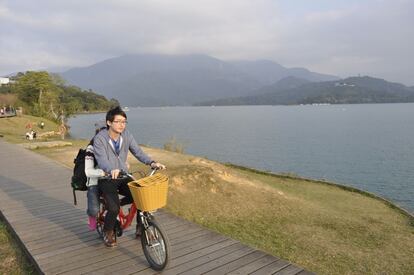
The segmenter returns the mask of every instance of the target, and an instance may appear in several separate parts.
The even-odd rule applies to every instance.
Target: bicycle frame
[[[141,244],[145,257],[152,268],[157,271],[160,271],[167,267],[169,255],[171,250],[169,240],[161,226],[152,214],[157,211],[139,211],[133,201],[127,213],[124,212],[121,206],[117,218],[118,221],[114,229],[114,238],[122,236],[124,230],[130,226],[137,215],[139,222],[137,220],[137,226],[141,226],[142,228],[141,234],[135,235],[141,239]],[[104,198],[100,198],[102,203],[97,218],[97,231],[102,239],[104,236],[103,228],[104,226],[104,215],[106,206]],[[136,180],[131,174],[126,174],[133,180]],[[153,170],[150,175],[154,174],[156,170]]]
[[[135,217],[137,212],[137,207],[136,209],[135,203],[132,203],[130,208],[128,214],[124,214],[121,206],[118,216],[122,230],[124,230],[130,226],[133,221]]]
[[[128,214],[124,214],[121,206],[119,211],[118,218],[120,222],[121,228],[123,230],[127,229],[131,224],[136,216],[137,210],[135,203],[133,202],[130,207],[129,210]],[[146,218],[143,212],[141,212],[140,215],[141,223],[142,221],[145,226],[145,218]],[[127,176],[134,180],[137,180],[133,177],[132,173],[127,173]],[[156,171],[155,169],[151,171],[150,176],[152,176]]]

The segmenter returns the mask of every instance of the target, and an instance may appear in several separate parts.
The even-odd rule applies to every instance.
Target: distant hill
[[[298,79],[290,79],[294,83],[297,83],[296,87],[288,87],[282,83],[288,80],[284,79],[272,85],[257,90],[254,95],[242,97],[226,98],[214,101],[200,102],[195,105],[214,105],[218,106],[223,105],[284,105],[307,104],[317,103],[340,104],[367,103],[386,103],[409,102],[414,102],[414,89],[398,83],[388,82],[382,79],[365,76],[363,77],[351,77],[338,81],[310,82],[306,83],[302,80]]]
[[[287,76],[300,77],[312,81],[320,81],[336,77],[313,73],[305,69],[289,69],[271,61],[253,61],[227,62],[205,55],[166,55],[142,54],[140,55],[127,55],[103,61],[88,67],[72,69],[60,74],[68,82],[86,89],[92,89],[110,98],[115,98],[125,106],[154,106],[177,105],[192,105],[197,102],[214,100],[226,97],[236,97],[254,95],[263,87]]]
[[[284,78],[291,76],[298,78],[304,79],[315,82],[323,81],[338,80],[339,78],[332,75],[328,75],[312,72],[304,68],[286,68],[275,62],[267,60],[258,60],[254,61],[237,61],[229,62],[239,70],[255,78],[265,85],[270,85]]]

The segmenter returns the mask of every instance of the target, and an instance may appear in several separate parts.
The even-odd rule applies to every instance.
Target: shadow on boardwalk
[[[67,235],[71,236],[70,243],[82,243],[88,247],[102,248],[103,244],[96,232],[90,232],[85,222],[87,217],[85,211],[74,207],[74,205],[62,199],[57,199],[42,190],[37,189],[20,181],[5,177],[0,175],[0,190],[9,197],[11,203],[1,209],[8,214],[7,220],[12,227],[16,230],[22,229],[24,232],[17,234],[21,242],[29,244],[35,249],[28,253],[38,252],[41,254],[34,254],[34,260],[41,259],[67,252],[72,250],[76,250],[76,247],[71,248],[66,246],[64,250],[57,251],[53,251],[53,246],[60,243],[62,238],[68,240]],[[145,258],[139,257],[130,249],[119,247],[116,249],[129,258],[135,258],[137,262],[143,265],[148,265]],[[133,234],[127,234],[128,239],[133,239]],[[139,249],[139,244],[137,241],[137,246]],[[70,263],[69,259],[66,263]]]

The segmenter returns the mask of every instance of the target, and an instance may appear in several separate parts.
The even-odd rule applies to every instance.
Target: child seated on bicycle
[[[85,173],[88,179],[86,184],[88,189],[87,192],[87,207],[88,221],[89,229],[92,231],[96,229],[96,217],[99,211],[99,197],[98,182],[98,178],[104,176],[105,172],[101,169],[95,167],[94,161],[93,145],[89,144],[86,149],[85,164]]]
[[[97,167],[94,155],[93,138],[88,145],[86,149],[85,162],[85,174],[87,178],[86,187],[87,185],[87,205],[88,225],[90,230],[92,231],[96,229],[96,217],[99,211],[99,197],[98,182],[98,178],[105,176],[105,172],[101,169]],[[95,131],[95,136],[101,130],[107,127],[98,127]]]

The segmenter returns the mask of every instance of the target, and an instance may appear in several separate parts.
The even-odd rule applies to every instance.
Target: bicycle
[[[121,206],[114,229],[114,235],[115,239],[123,235],[123,231],[129,227],[136,216],[138,211],[138,216],[140,223],[136,225],[140,227],[141,234],[140,236],[142,248],[146,259],[152,268],[157,271],[163,270],[168,264],[170,250],[170,244],[167,235],[155,218],[153,214],[157,211],[156,210],[148,211],[142,211],[138,210],[135,201],[134,201],[129,209],[128,214],[124,213]],[[105,201],[101,196],[100,201],[100,210],[97,216],[97,225],[96,229],[100,237],[103,238],[104,219],[106,211]],[[118,178],[121,179],[130,178],[134,182],[137,180],[129,173],[122,172]],[[157,169],[153,169],[149,176],[150,177],[154,175]],[[107,179],[109,177],[103,177]]]

